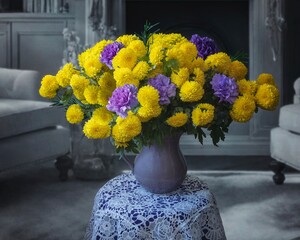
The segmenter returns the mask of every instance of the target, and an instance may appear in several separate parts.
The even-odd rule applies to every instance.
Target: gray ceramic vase
[[[187,171],[187,167],[185,159],[180,149],[179,145],[179,141],[182,134],[176,134],[176,135],[165,137],[162,142],[162,144],[154,144],[148,147],[143,147],[142,151],[136,156],[134,163],[131,162],[127,159],[125,159],[131,167],[134,175],[139,183],[147,190],[153,193],[160,193],[158,194],[167,193],[173,191],[180,187],[182,183],[186,176]]]

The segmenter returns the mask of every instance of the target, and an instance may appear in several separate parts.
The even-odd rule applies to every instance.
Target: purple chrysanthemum
[[[219,51],[213,39],[212,39],[208,37],[201,37],[197,34],[194,34],[189,41],[196,45],[196,47],[198,51],[198,57],[200,57],[204,59],[205,59],[210,55],[219,52]]]
[[[123,118],[127,117],[127,112],[138,104],[137,95],[138,90],[137,87],[132,84],[127,84],[125,85],[117,88],[113,91],[112,95],[109,99],[108,103],[106,107],[109,111],[115,112],[120,116]]]
[[[170,103],[170,99],[168,98],[175,96],[176,94],[176,86],[172,83],[170,82],[170,78],[167,77],[161,74],[159,74],[154,78],[149,79],[148,84],[152,86],[159,91],[160,100],[160,104],[168,104]]]
[[[111,69],[113,69],[112,64],[112,60],[116,55],[124,46],[122,43],[118,42],[114,42],[114,43],[109,44],[105,46],[101,54],[100,61],[105,64]]]
[[[214,95],[218,97],[220,99],[219,102],[227,102],[231,104],[233,103],[238,96],[238,86],[233,78],[230,78],[225,75],[221,74],[215,74],[210,82],[214,91]]]

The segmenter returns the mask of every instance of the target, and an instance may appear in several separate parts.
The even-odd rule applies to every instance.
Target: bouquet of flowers
[[[273,75],[266,73],[262,73],[254,80],[246,80],[247,68],[241,61],[232,58],[224,52],[220,52],[213,39],[195,34],[189,39],[178,33],[165,34],[156,32],[152,32],[154,25],[145,24],[142,34],[123,35],[114,40],[102,40],[78,56],[78,67],[71,63],[67,63],[54,75],[47,75],[43,77],[39,91],[41,96],[53,99],[55,105],[66,106],[66,119],[72,124],[83,123],[83,131],[86,137],[94,139],[110,137],[118,152],[130,151],[138,153],[142,147],[161,142],[164,137],[179,132],[193,135],[202,143],[204,137],[209,133],[215,146],[221,140],[225,140],[225,135],[232,121],[241,122],[248,122],[259,108],[266,110],[275,110],[279,100],[279,92],[274,82]]]

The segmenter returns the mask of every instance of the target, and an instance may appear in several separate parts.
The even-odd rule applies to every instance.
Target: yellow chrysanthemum
[[[204,60],[200,57],[199,57],[195,59],[194,59],[192,63],[192,67],[195,68],[200,68],[203,72],[204,70],[204,72],[208,70],[208,67]]]
[[[59,87],[59,85],[56,80],[56,77],[52,75],[46,75],[42,78],[41,82],[41,85],[43,85],[49,89],[49,91],[57,91]]]
[[[159,33],[157,34],[153,34],[151,38],[150,39],[150,43],[163,45],[161,46],[164,48],[170,48],[175,45],[177,44],[181,44],[188,41],[185,37],[178,33],[174,33],[168,34]]]
[[[141,62],[138,62],[136,66],[133,69],[133,73],[135,78],[139,80],[139,81],[145,78],[150,70],[150,67],[148,63],[144,61],[139,61]]]
[[[143,41],[139,40],[135,40],[129,43],[128,48],[132,49],[136,54],[138,58],[141,58],[145,56],[147,52],[146,46],[144,45]]]
[[[86,78],[83,76],[76,74],[74,74],[71,79],[70,82],[70,86],[72,87],[73,91],[73,93],[77,99],[82,100],[84,99],[84,94],[83,94],[85,89],[90,83],[90,81]]]
[[[83,92],[85,91],[81,91],[79,90],[73,89],[73,94],[77,99],[81,101],[85,101],[84,95]]]
[[[199,68],[195,68],[193,72],[194,76],[193,80],[197,82],[203,87],[205,83],[205,75],[203,71]]]
[[[91,49],[88,49],[78,55],[78,58],[77,56],[79,66],[83,68],[84,64],[89,57],[91,53]]]
[[[197,105],[197,106],[192,112],[192,121],[195,126],[205,126],[213,121],[214,117],[214,111],[215,109],[213,105],[205,103],[204,103]]]
[[[151,50],[157,47],[157,46],[161,46],[161,49],[166,48],[167,48],[167,47],[163,40],[165,35],[166,34],[160,33],[156,33],[158,34],[154,34],[148,39],[148,43],[150,52],[153,51]]]
[[[258,85],[268,84],[275,85],[275,83],[273,75],[268,73],[263,73],[259,75],[256,81]]]
[[[185,125],[188,120],[188,116],[187,114],[182,112],[177,112],[179,113],[176,113],[172,116],[167,119],[166,122],[166,123],[172,127],[180,127],[184,125]]]
[[[139,108],[138,113],[137,112],[139,119],[140,117],[141,122],[146,122],[153,118],[157,117],[161,114],[162,110],[162,109],[159,104],[155,104],[153,105],[146,105]]]
[[[52,91],[48,91],[50,90],[44,85],[43,85],[39,88],[39,92],[40,96],[51,99],[52,97],[53,99],[56,95],[56,92]]]
[[[90,83],[89,79],[86,78],[86,77],[76,74],[74,74],[71,78],[70,83],[70,87],[71,85],[72,89],[81,90],[83,91]]]
[[[154,39],[154,35],[153,35],[148,39],[147,48],[148,46],[148,50],[150,53],[153,49],[158,47],[159,45],[161,49],[166,49],[167,47],[163,45],[164,43],[163,41],[159,41]]]
[[[100,123],[97,119],[91,118],[91,119],[87,121],[84,125],[83,130],[84,133],[87,138],[96,139],[101,139],[109,137],[111,133],[111,127],[107,124]]]
[[[252,117],[254,113],[256,106],[254,99],[254,98],[248,95],[242,95],[244,96],[239,96],[235,101],[232,106],[232,108],[229,112],[232,119],[237,122],[245,122],[249,121]]]
[[[94,85],[89,85],[84,91],[84,96],[86,100],[89,104],[97,104],[97,99],[98,95],[99,87]]]
[[[257,85],[255,81],[251,81],[244,79],[240,80],[237,83],[239,91],[240,94],[243,95],[247,94],[254,95],[255,95],[257,89]]]
[[[100,72],[103,66],[104,65],[100,62],[99,57],[95,57],[87,59],[87,61],[85,61],[84,66],[85,72],[88,76],[93,77]]]
[[[186,58],[185,54],[181,51],[179,47],[174,47],[172,48],[167,50],[166,55],[166,60],[168,61],[173,59],[177,61],[178,61],[179,67],[183,67],[187,65],[185,64],[188,60]]]
[[[116,42],[120,42],[126,47],[132,42],[136,40],[139,40],[138,36],[134,35],[123,35],[119,37],[116,40]]]
[[[168,34],[165,34],[164,36],[164,40],[170,42],[170,44],[174,44],[178,42],[179,43],[186,41],[187,39],[179,33],[172,33]]]
[[[180,48],[180,49],[183,53],[186,56],[187,60],[192,62],[197,56],[198,54],[197,48],[194,43],[189,42],[185,42],[181,44],[179,48]]]
[[[179,93],[180,99],[184,102],[194,102],[199,100],[203,97],[204,91],[203,87],[198,82],[194,81],[186,81],[182,86]]]
[[[266,84],[266,83],[259,86],[257,92],[255,96],[256,102],[259,107],[266,110],[274,110],[277,106],[279,102],[279,91],[276,86],[275,86],[271,84]]]
[[[148,44],[150,44],[150,46],[157,42],[158,42],[162,39],[165,34],[163,33],[155,33],[151,35],[151,36],[148,40]]]
[[[116,87],[120,87],[125,85],[126,84],[132,84],[136,86],[137,88],[139,85],[139,81],[135,76],[131,69],[127,68],[116,68],[114,72],[114,77],[116,81]]]
[[[107,107],[101,107],[94,110],[92,117],[94,119],[95,119],[101,123],[105,124],[109,124],[112,120],[113,118],[113,114],[109,111],[105,108]]]
[[[58,83],[61,87],[66,87],[70,84],[70,80],[73,74],[75,74],[77,71],[72,63],[68,63],[64,65],[63,68],[58,71],[56,75],[56,79]]]
[[[158,65],[162,64],[162,61],[164,57],[164,52],[162,48],[163,47],[159,45],[157,46],[152,48],[149,55],[149,59],[150,63],[154,65]]]
[[[102,106],[106,106],[108,103],[108,101],[111,95],[111,92],[107,91],[104,89],[99,89],[97,97],[97,103],[101,105]]]
[[[59,88],[59,86],[56,80],[56,77],[52,75],[46,75],[42,78],[41,85],[41,86],[39,90],[39,94],[43,97],[48,98],[54,98],[56,95],[57,91]]]
[[[129,112],[127,117],[125,118],[118,117],[116,121],[116,123],[113,127],[112,132],[112,136],[116,142],[121,143],[126,143],[128,142],[141,133],[142,129],[142,125],[140,119],[135,115],[131,112]]]
[[[231,60],[229,56],[225,53],[224,52],[220,52],[208,56],[205,60],[205,62],[209,68],[210,68],[220,73],[224,73],[226,74],[230,68],[231,64]]]
[[[122,48],[113,59],[112,61],[112,65],[114,69],[121,68],[127,68],[131,69],[136,65],[137,61],[137,56],[135,52],[132,49],[128,48]]]
[[[100,87],[100,88],[110,93],[112,93],[116,87],[116,82],[112,74],[108,72],[105,72],[105,73],[101,75],[102,76],[98,79],[98,83]]]
[[[231,63],[228,73],[229,75],[229,77],[233,78],[237,81],[245,78],[246,75],[248,71],[247,67],[241,62],[237,60],[236,60]]]
[[[84,113],[81,108],[80,105],[76,104],[73,104],[69,106],[66,112],[66,118],[69,123],[74,124],[79,123],[83,120],[84,116]]]
[[[137,95],[137,98],[139,102],[142,106],[154,106],[159,105],[159,94],[158,90],[153,87],[149,85],[148,85],[140,88]]]
[[[181,68],[177,71],[179,72],[172,72],[171,77],[170,76],[172,83],[173,83],[178,87],[176,88],[180,88],[183,84],[184,83],[189,80],[189,76],[190,76],[188,68]]]

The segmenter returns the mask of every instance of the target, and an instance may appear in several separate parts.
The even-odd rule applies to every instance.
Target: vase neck
[[[158,144],[154,143],[153,145],[179,145],[179,142],[182,135],[182,133],[174,133],[174,134],[163,137],[162,140],[161,144]]]
[[[175,133],[171,135],[167,136],[166,135],[166,139],[170,140],[171,141],[179,141],[183,133],[181,132],[177,133]]]

